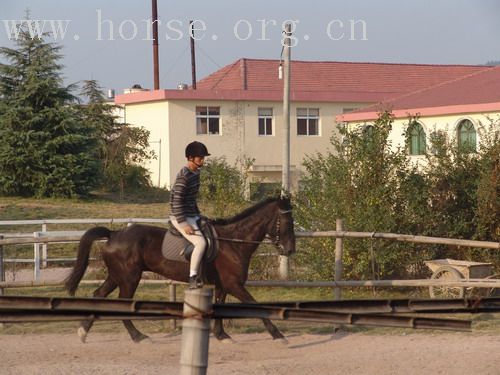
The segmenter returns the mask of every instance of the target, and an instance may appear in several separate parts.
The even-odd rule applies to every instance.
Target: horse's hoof
[[[146,337],[142,339],[139,341],[137,341],[137,343],[142,344],[153,344],[153,340],[150,337],[146,336]]]
[[[79,337],[81,342],[84,343],[86,342],[86,338],[88,333],[83,327],[79,327],[77,331],[77,333]]]
[[[136,343],[148,342],[152,342],[153,341],[149,338],[150,337],[146,335],[143,335],[133,338],[133,341]]]
[[[230,337],[225,337],[227,338],[223,338],[219,340],[221,343],[226,344],[235,344],[236,342],[235,340]]]
[[[284,345],[288,345],[289,343],[288,339],[287,339],[284,337],[280,338],[275,339],[275,341],[280,343]]]

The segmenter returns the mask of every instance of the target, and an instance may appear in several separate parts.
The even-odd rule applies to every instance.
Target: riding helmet
[[[193,141],[186,146],[185,153],[186,158],[191,157],[197,157],[195,156],[201,157],[210,156],[210,154],[208,151],[207,147],[202,143],[197,141]]]

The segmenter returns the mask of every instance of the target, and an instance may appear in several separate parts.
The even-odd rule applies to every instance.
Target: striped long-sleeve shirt
[[[170,199],[171,213],[176,219],[178,223],[186,222],[186,217],[193,217],[200,214],[196,199],[199,191],[200,183],[200,171],[193,172],[187,167],[183,167],[177,175],[176,180],[170,192]]]

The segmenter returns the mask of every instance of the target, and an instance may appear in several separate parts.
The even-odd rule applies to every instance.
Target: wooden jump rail
[[[415,279],[413,280],[355,280],[333,281],[314,281],[310,282],[306,281],[247,281],[246,286],[253,287],[270,287],[293,288],[331,288],[354,287],[427,287],[432,286],[455,287],[471,287],[500,288],[500,280],[493,279],[466,279],[445,281],[447,280]],[[57,286],[62,286],[62,281],[11,281],[9,282],[0,282],[0,288],[48,287]],[[141,279],[140,285],[154,284],[177,285],[185,285],[185,283],[169,280],[157,280]],[[105,280],[82,280],[79,284],[96,284],[103,283]]]

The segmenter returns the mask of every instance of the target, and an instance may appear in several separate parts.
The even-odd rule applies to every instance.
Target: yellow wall
[[[169,103],[165,101],[160,102],[146,103],[142,104],[126,105],[124,112],[124,121],[132,125],[145,127],[150,133],[149,141],[150,143],[150,149],[154,151],[156,155],[156,159],[150,161],[145,166],[151,173],[151,179],[154,186],[167,187],[170,172],[169,153],[170,147],[169,143],[170,138],[169,133]]]
[[[198,100],[171,100],[149,103],[126,105],[126,121],[132,124],[145,126],[151,132],[150,143],[161,139],[162,145],[160,186],[170,187],[179,169],[185,164],[184,149],[189,142],[196,140],[205,143],[213,157],[225,157],[228,163],[233,164],[244,158],[255,158],[254,165],[253,180],[273,181],[280,182],[282,157],[282,135],[283,119],[281,102],[208,101]],[[334,116],[341,114],[344,108],[366,107],[366,103],[297,103],[291,104],[291,126],[290,130],[291,140],[291,173],[292,185],[296,187],[301,174],[303,160],[305,156],[319,152],[325,152],[330,146],[330,139],[332,135],[338,136]],[[196,135],[196,106],[220,106],[220,135]],[[319,136],[297,136],[297,108],[319,108]],[[258,111],[260,107],[273,109],[273,136],[258,136]],[[153,183],[157,186],[159,169],[158,160],[149,164]],[[158,148],[158,144],[151,143],[152,149]]]
[[[482,137],[484,137],[484,132],[489,130],[489,126],[493,120],[496,124],[496,130],[500,130],[500,112],[494,112],[490,113],[483,113],[461,114],[447,115],[427,117],[421,117],[417,120],[422,126],[426,134],[427,146],[429,146],[428,136],[435,131],[444,131],[447,135],[449,140],[457,142],[457,128],[460,122],[466,119],[472,121],[476,130],[478,147],[480,147]],[[392,126],[392,130],[389,138],[394,149],[398,147],[406,148],[404,133],[409,124],[409,118],[403,119],[395,119]],[[352,122],[348,125],[350,129],[360,128],[369,124],[373,124],[373,121],[368,121],[364,122]],[[425,163],[425,155],[410,155],[411,160],[419,164]]]

